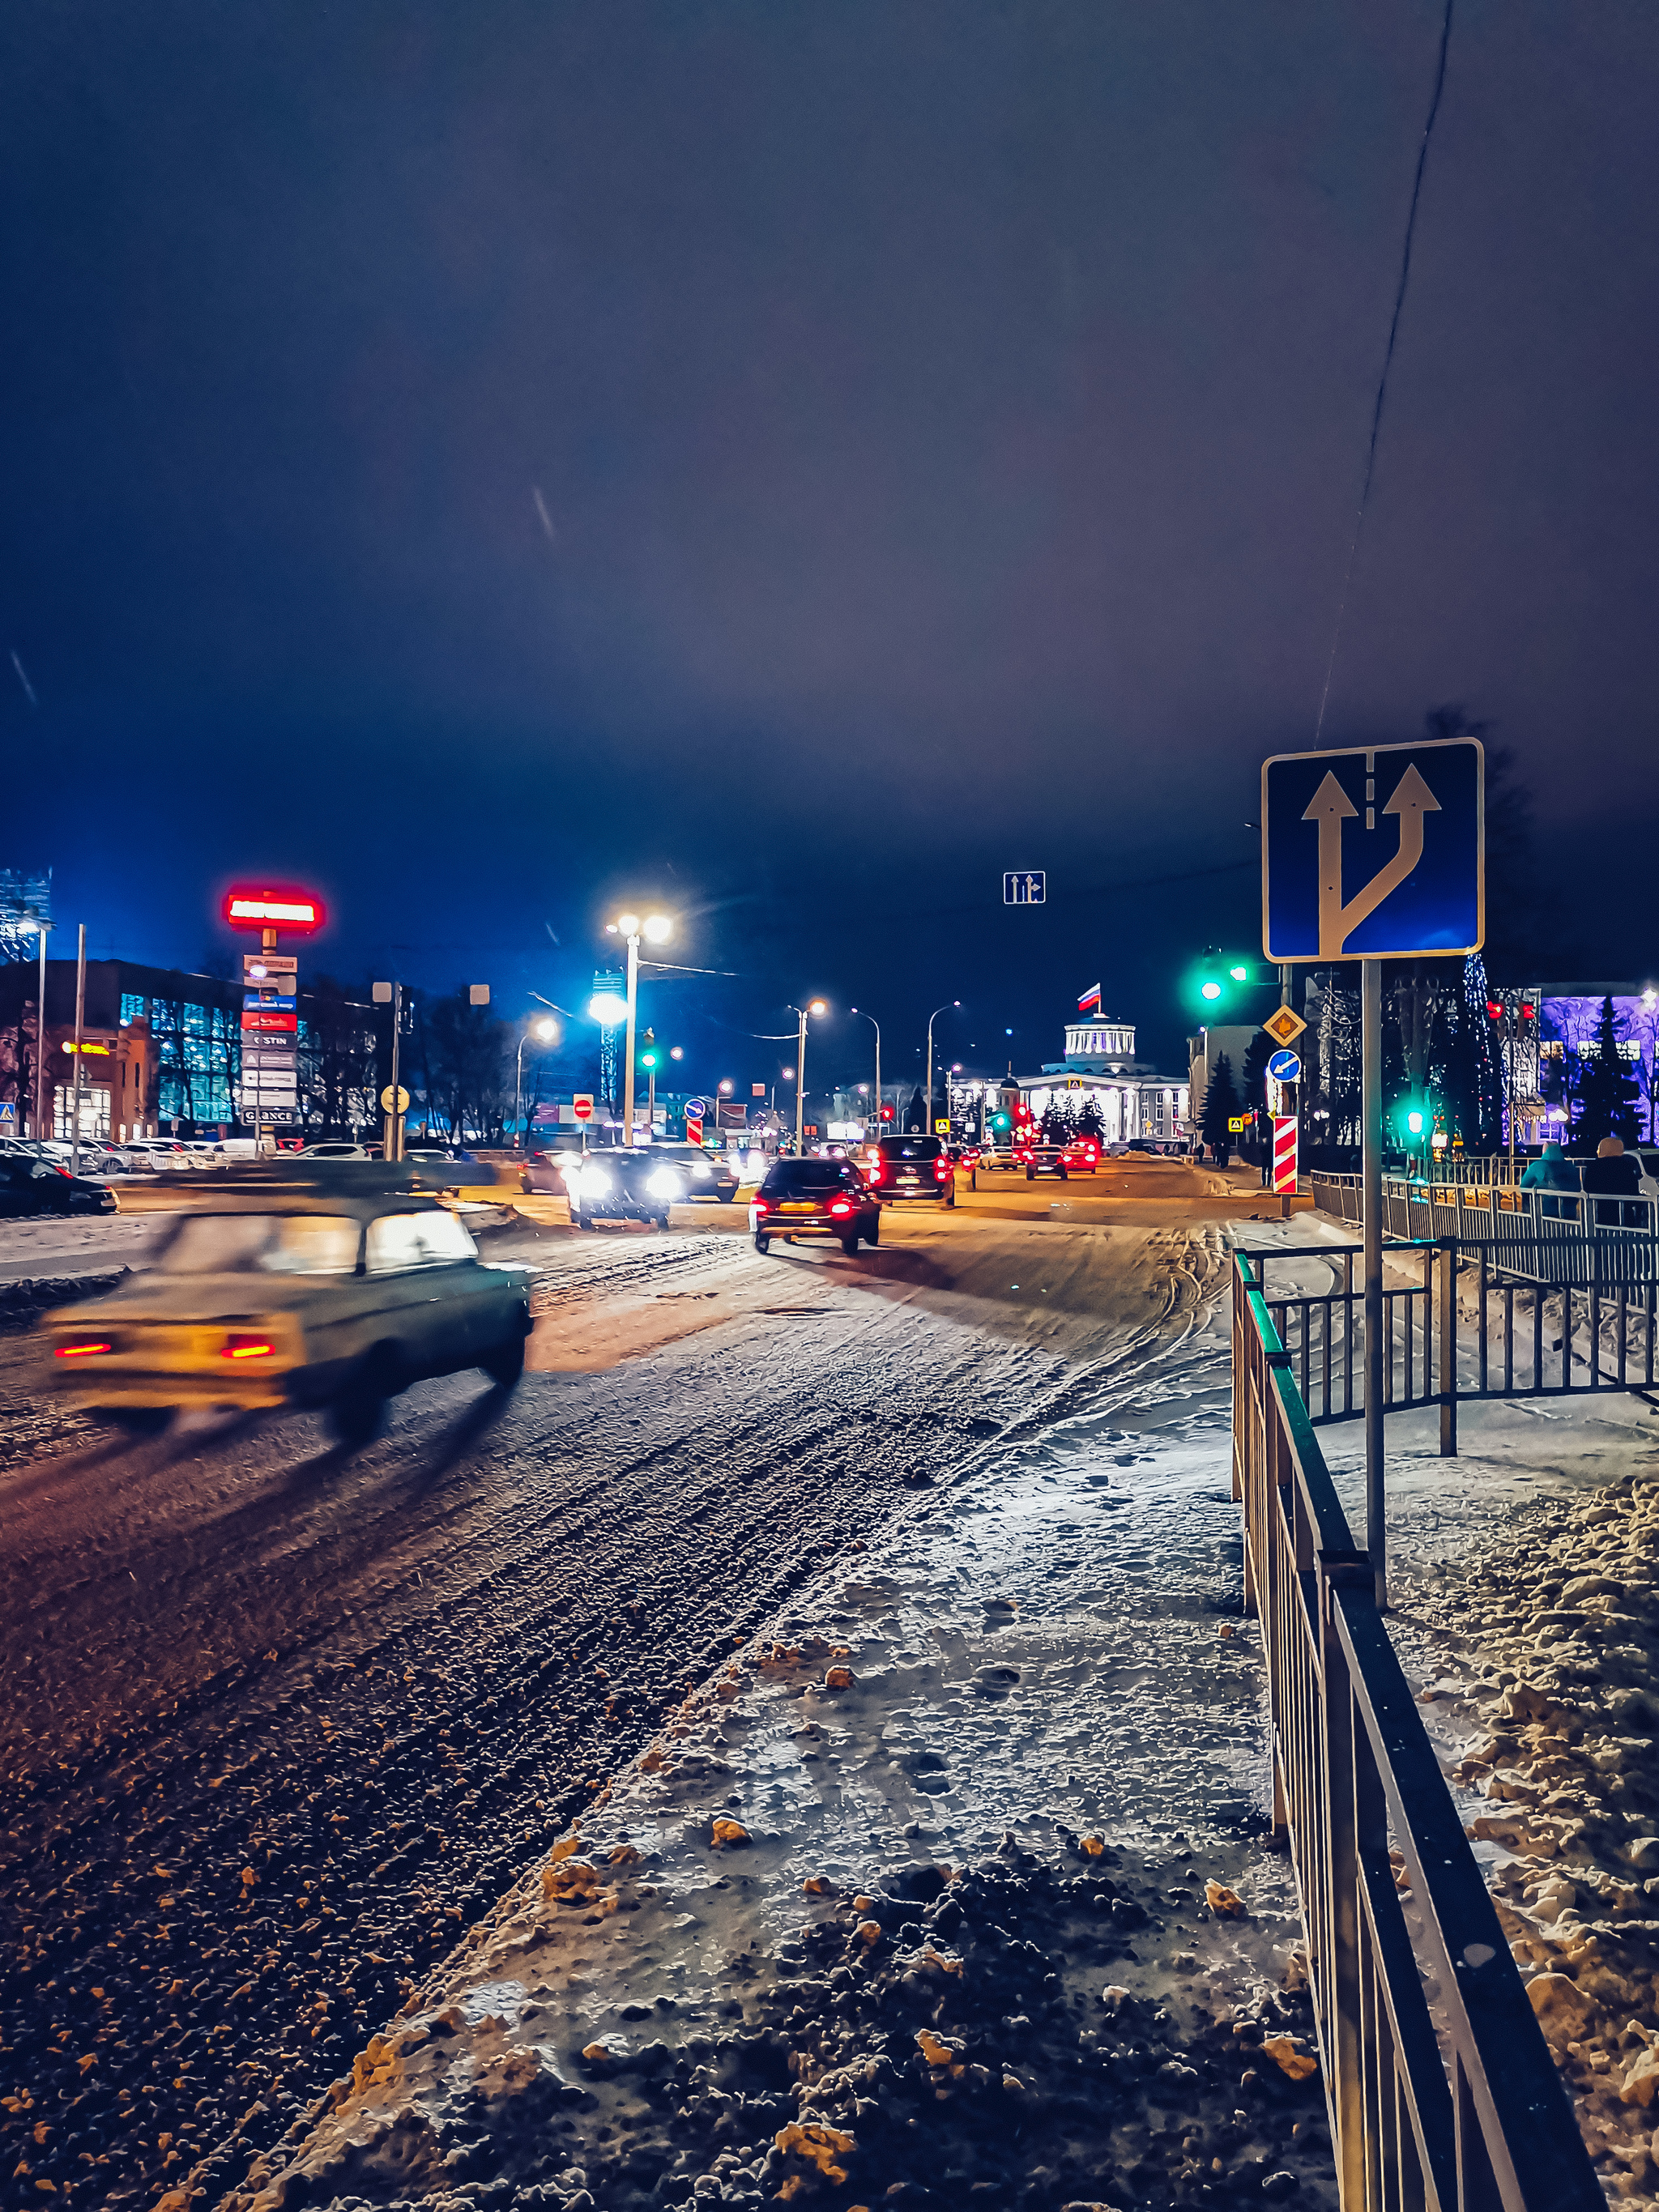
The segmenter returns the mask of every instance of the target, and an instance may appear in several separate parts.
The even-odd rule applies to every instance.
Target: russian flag
[[[1078,1002],[1078,1012],[1098,1011],[1101,1004],[1101,985],[1097,982],[1081,996]]]

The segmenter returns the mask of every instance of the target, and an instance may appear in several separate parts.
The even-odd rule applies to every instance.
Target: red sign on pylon
[[[703,1142],[703,1121],[702,1117],[687,1115],[685,1120],[686,1142],[700,1145]]]
[[[1294,1192],[1297,1186],[1297,1121],[1294,1116],[1274,1118],[1272,1122],[1273,1138],[1273,1188],[1275,1192]]]

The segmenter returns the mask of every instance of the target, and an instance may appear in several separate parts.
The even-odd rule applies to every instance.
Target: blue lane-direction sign
[[[1273,757],[1262,768],[1263,949],[1275,963],[1446,955],[1477,951],[1484,939],[1484,749],[1478,739],[1459,738],[1417,744]]]
[[[1287,1049],[1279,1049],[1271,1055],[1267,1066],[1267,1074],[1274,1080],[1280,1082],[1291,1082],[1299,1079],[1301,1073],[1301,1061],[1297,1054]]]
[[[1006,871],[1003,878],[1005,903],[1039,905],[1046,902],[1046,871]]]
[[[690,1097],[684,1103],[684,1114],[692,1119],[703,1119],[707,1112],[707,1103],[702,1097]]]

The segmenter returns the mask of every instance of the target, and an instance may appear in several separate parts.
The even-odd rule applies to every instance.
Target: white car
[[[125,1151],[133,1168],[138,1170],[180,1171],[191,1164],[182,1144],[176,1138],[147,1138],[127,1140]]]
[[[345,1141],[322,1141],[304,1146],[297,1152],[290,1156],[297,1158],[364,1160],[379,1156],[362,1146]]]

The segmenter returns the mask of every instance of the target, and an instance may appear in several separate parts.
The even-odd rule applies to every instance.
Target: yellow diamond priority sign
[[[1287,1006],[1281,1005],[1262,1025],[1266,1031],[1280,1047],[1288,1047],[1307,1027],[1306,1022]]]

